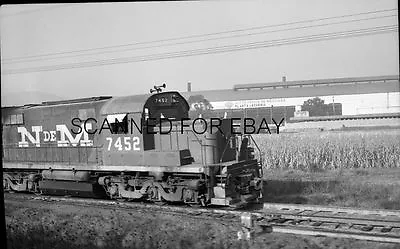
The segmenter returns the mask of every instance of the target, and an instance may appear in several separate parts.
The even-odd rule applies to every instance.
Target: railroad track
[[[279,204],[265,203],[263,207],[264,215],[257,218],[261,226],[271,226],[273,231],[277,232],[317,236],[326,236],[357,239],[381,242],[400,243],[400,211],[378,210],[365,210],[350,208],[307,205]]]
[[[264,232],[269,232],[288,233],[302,235],[323,236],[358,239],[379,242],[400,243],[400,211],[378,210],[366,210],[350,208],[318,206],[308,205],[282,204],[265,203],[261,209],[249,211],[247,210],[232,210],[220,208],[208,208],[168,205],[156,205],[147,203],[131,202],[126,202],[115,200],[103,200],[95,199],[48,196],[42,196],[22,195],[18,194],[19,197],[12,196],[11,198],[22,198],[27,200],[57,202],[74,205],[118,209],[139,212],[155,212],[179,216],[189,217],[195,219],[212,220],[230,224],[235,223],[239,224],[241,216],[245,213],[253,218],[254,222],[253,230],[261,230],[254,235]]]

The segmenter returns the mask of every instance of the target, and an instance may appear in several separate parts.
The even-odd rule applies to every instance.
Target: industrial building
[[[182,94],[189,100],[192,110],[205,110],[206,115],[236,117],[253,117],[257,119],[265,117],[272,119],[279,120],[284,117],[287,122],[294,122],[299,119],[313,118],[302,110],[302,106],[305,101],[317,97],[323,100],[327,106],[326,111],[322,116],[375,115],[373,114],[400,114],[400,88],[399,75],[390,75],[386,76],[340,78],[298,81],[287,81],[284,76],[281,82],[246,84],[242,84],[234,85],[232,89],[220,90],[197,91],[195,92],[191,91],[191,83],[188,83],[188,91]]]

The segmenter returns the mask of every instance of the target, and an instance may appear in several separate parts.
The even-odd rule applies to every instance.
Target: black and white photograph
[[[3,176],[2,207],[4,248],[17,249],[107,249],[131,248],[190,249],[284,249],[329,248],[400,249],[400,106],[398,2],[394,0],[311,0],[307,1],[237,0],[160,1],[4,4],[0,6],[2,172]]]

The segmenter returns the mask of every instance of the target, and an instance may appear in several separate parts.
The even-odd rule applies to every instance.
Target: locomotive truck
[[[183,202],[189,204],[203,205],[240,206],[261,197],[262,193],[262,169],[261,160],[255,158],[255,142],[251,136],[238,134],[232,127],[229,119],[220,119],[218,123],[213,125],[211,121],[202,119],[189,120],[189,106],[185,98],[177,91],[162,92],[160,87],[155,87],[155,93],[151,94],[117,97],[104,96],[62,101],[45,102],[38,104],[2,108],[2,137],[3,189],[15,192],[33,192],[38,194],[75,196],[135,200],[148,200],[156,202]]]

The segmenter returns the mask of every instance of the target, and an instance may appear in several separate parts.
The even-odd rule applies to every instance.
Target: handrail
[[[226,144],[225,145],[223,152],[219,160],[220,164],[221,163],[224,155],[228,146],[228,145],[230,142],[231,137],[229,137]]]
[[[201,159],[204,165],[205,163],[206,165],[206,159],[204,158],[203,147],[204,145],[202,144],[202,140],[198,138],[196,133],[192,130],[190,129],[185,130],[187,131],[187,135],[189,138],[189,134],[188,133],[191,132],[194,136],[196,140],[200,146],[200,153]]]
[[[261,175],[263,175],[263,162],[261,150],[258,145],[254,139],[251,135],[246,135],[249,136],[255,145],[259,153],[259,160],[261,167]]]
[[[198,138],[196,133],[192,130],[188,130],[186,131],[190,132],[195,136],[196,140],[199,144],[199,145],[203,146],[202,141],[202,140]]]

